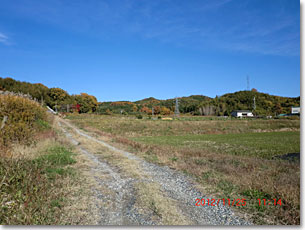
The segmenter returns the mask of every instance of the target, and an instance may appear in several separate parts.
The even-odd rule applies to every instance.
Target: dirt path
[[[159,166],[145,161],[131,153],[116,148],[92,134],[83,131],[79,129],[65,120],[59,119],[58,124],[70,141],[76,146],[80,153],[86,156],[91,163],[90,164],[92,175],[96,184],[93,188],[96,200],[96,204],[99,211],[99,220],[96,222],[102,225],[249,225],[250,223],[235,215],[231,209],[219,203],[219,206],[195,206],[195,199],[200,198],[209,199],[197,189],[195,184],[192,179],[181,173],[166,167]]]

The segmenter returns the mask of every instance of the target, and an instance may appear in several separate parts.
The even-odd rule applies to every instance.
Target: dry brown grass
[[[123,134],[129,137],[145,135],[155,135],[151,129],[161,127],[161,134],[166,126],[179,131],[173,133],[196,132],[201,129],[208,133],[227,132],[264,131],[277,130],[298,129],[300,121],[263,121],[259,124],[255,121],[239,121],[239,125],[234,121],[227,123],[221,121],[219,125],[213,121],[199,122],[194,122],[191,126],[188,122],[177,124],[173,123],[163,124],[153,121],[141,121],[135,120],[133,125],[127,118],[107,118],[90,115],[91,116],[80,116],[82,119],[75,118],[74,121],[83,128],[102,136],[103,139],[109,141],[115,141],[111,144],[119,148],[134,152],[145,159],[153,162],[163,164],[182,171],[195,177],[204,187],[205,191],[219,198],[247,198],[247,206],[238,209],[242,212],[250,213],[254,222],[258,224],[300,224],[300,167],[299,162],[292,162],[280,160],[271,160],[247,156],[243,156],[224,154],[206,149],[194,149],[190,147],[184,147],[164,146],[139,143],[117,134]],[[258,198],[263,199],[263,198],[272,199],[282,199],[282,206],[272,206],[258,207]],[[144,130],[149,128],[149,132]],[[127,129],[129,124],[130,130]],[[105,132],[108,128],[109,132]]]
[[[98,186],[95,180],[91,170],[91,162],[83,155],[79,153],[75,156],[77,163],[73,167],[78,173],[77,177],[72,180],[66,180],[67,186],[65,190],[66,196],[66,201],[62,211],[62,214],[60,222],[66,225],[97,225],[100,217],[99,208],[103,205],[99,201],[95,196],[94,191]]]
[[[300,120],[290,120],[286,119],[280,120],[259,120],[255,119],[249,120],[234,119],[220,120],[208,120],[204,118],[201,120],[184,120],[183,116],[180,120],[167,121],[161,120],[137,119],[135,117],[119,116],[112,116],[88,114],[83,114],[79,115],[69,115],[68,118],[70,119],[81,128],[93,127],[98,129],[101,134],[106,135],[113,134],[125,137],[160,136],[171,135],[200,134],[215,134],[236,133],[259,132],[282,131],[298,131],[300,128]]]
[[[219,198],[247,198],[247,206],[238,211],[253,213],[252,217],[257,224],[264,223],[296,224],[300,224],[300,167],[298,162],[292,162],[273,160],[260,159],[242,156],[236,156],[224,154],[219,154],[205,150],[199,151],[195,151],[191,149],[181,149],[173,147],[157,146],[146,145],[138,143],[134,144],[129,140],[125,140],[116,146],[131,151],[136,152],[145,159],[157,163],[167,165],[172,168],[177,169],[193,176],[204,186],[204,191]],[[263,199],[268,197],[271,199],[281,199],[284,205],[272,207],[272,206],[261,209],[257,207],[257,198]],[[246,196],[247,190],[254,193],[258,191],[259,195]],[[131,144],[132,149],[125,144]],[[122,137],[115,140],[121,141]]]
[[[157,183],[138,183],[136,187],[137,195],[137,199],[136,204],[142,212],[149,212],[158,220],[159,220],[161,225],[190,225],[192,222],[185,217],[176,207],[178,204],[172,199],[168,197],[163,197],[160,187]],[[146,210],[142,209],[140,208],[145,206]]]

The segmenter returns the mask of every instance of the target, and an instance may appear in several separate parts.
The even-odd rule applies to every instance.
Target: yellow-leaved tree
[[[96,97],[93,96],[86,93],[82,93],[79,95],[75,95],[75,99],[78,105],[79,103],[80,107],[80,111],[81,113],[94,112],[96,111],[98,104]]]

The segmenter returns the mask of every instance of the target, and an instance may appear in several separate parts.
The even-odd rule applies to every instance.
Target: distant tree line
[[[94,113],[111,115],[111,114],[134,115],[142,114],[153,115],[169,115],[174,114],[175,108],[175,99],[159,100],[152,97],[133,102],[126,101],[108,102],[98,103],[94,96],[84,93],[76,95],[70,95],[64,90],[60,88],[49,88],[40,83],[34,84],[18,81],[11,78],[0,78],[0,90],[28,94],[40,102],[49,106],[55,110],[72,112],[75,111],[82,113]],[[179,97],[179,110],[181,114],[200,115],[205,115],[226,116],[230,115],[233,110],[251,110],[257,115],[275,115],[290,112],[292,106],[300,106],[300,97],[285,97],[275,96],[259,92],[255,88],[250,91],[242,91],[226,94],[212,98],[201,95],[194,95],[187,97]],[[253,105],[255,96],[255,109]]]
[[[229,116],[233,110],[248,110],[253,111],[254,114],[263,116],[270,115],[276,115],[284,113],[289,114],[292,106],[300,106],[300,97],[285,97],[275,96],[264,93],[257,92],[256,88],[249,91],[241,91],[233,93],[230,93],[212,98],[200,95],[194,95],[187,97],[183,97],[179,98],[179,111],[183,114],[214,116]],[[134,114],[143,113],[148,115],[152,115],[152,108],[154,111],[154,115],[167,115],[174,114],[175,108],[175,99],[159,100],[151,97],[135,102],[104,102],[99,104],[97,112],[103,114]],[[254,97],[255,99],[255,108],[254,105]]]
[[[42,103],[49,106],[55,110],[62,111],[86,113],[91,112],[96,112],[98,105],[97,99],[93,96],[85,93],[82,93],[78,95],[70,95],[64,90],[60,88],[49,88],[40,83],[34,84],[26,82],[17,81],[11,78],[0,78],[0,90],[5,91],[9,91],[18,93],[29,94],[33,98]]]

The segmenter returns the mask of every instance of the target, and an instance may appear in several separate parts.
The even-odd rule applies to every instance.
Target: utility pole
[[[257,109],[256,108],[256,104],[255,97],[254,95],[253,102],[253,110]]]
[[[250,80],[248,74],[247,77],[247,90],[250,91]]]
[[[152,116],[154,116],[154,107],[152,107]]]
[[[175,110],[175,116],[179,116],[180,113],[179,108],[178,98],[176,96]]]

